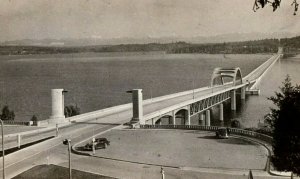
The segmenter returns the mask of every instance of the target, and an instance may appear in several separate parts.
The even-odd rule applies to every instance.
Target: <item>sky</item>
[[[264,33],[283,32],[300,33],[300,12],[295,17],[293,14],[292,0],[283,0],[281,6],[276,12],[272,13],[272,7],[267,7],[256,12],[252,11],[254,0],[1,0],[0,13],[0,41],[28,39],[93,38],[100,38],[104,39],[129,37],[130,38],[137,38],[182,37],[209,36],[232,33],[243,33],[260,32]]]

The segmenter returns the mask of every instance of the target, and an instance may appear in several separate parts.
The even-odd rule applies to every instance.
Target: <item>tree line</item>
[[[223,53],[242,54],[265,53],[276,53],[279,45],[283,46],[286,51],[291,52],[299,52],[300,46],[300,36],[291,38],[284,38],[279,41],[278,39],[268,39],[248,41],[238,42],[211,43],[201,44],[189,43],[181,41],[172,43],[159,43],[137,44],[129,44],[111,45],[103,46],[103,45],[76,47],[48,47],[26,46],[0,46],[0,55],[17,55],[40,54],[65,54],[72,53],[95,52],[141,52],[160,51],[164,51],[167,53],[201,53],[218,54]]]
[[[14,111],[12,110],[10,110],[8,105],[6,105],[1,109],[0,119],[4,121],[12,121],[14,120],[16,116]],[[80,108],[76,105],[68,105],[70,106],[65,106],[64,111],[65,117],[70,117],[75,116],[80,114]],[[35,115],[33,115],[30,120],[35,122],[40,120],[38,118],[36,115]]]

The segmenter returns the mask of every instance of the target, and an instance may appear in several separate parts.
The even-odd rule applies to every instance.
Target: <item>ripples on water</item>
[[[0,107],[7,103],[10,108],[14,110],[16,114],[16,120],[28,121],[34,113],[40,119],[47,119],[50,114],[50,108],[51,104],[50,91],[53,88],[63,88],[70,91],[66,94],[65,105],[78,104],[82,112],[86,112],[126,103],[131,102],[131,96],[124,92],[134,88],[143,88],[144,99],[192,89],[194,81],[196,87],[208,86],[212,72],[215,67],[234,67],[239,66],[244,76],[270,57],[270,55],[226,55],[226,58],[222,55],[186,54],[142,53],[92,53],[89,54],[47,55],[9,56],[0,56],[0,81],[1,87],[0,91],[1,97]],[[251,97],[246,102],[250,104],[256,97]],[[281,65],[286,65],[282,61]]]

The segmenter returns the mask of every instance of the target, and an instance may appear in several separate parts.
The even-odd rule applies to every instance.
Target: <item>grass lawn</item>
[[[40,166],[36,166],[24,172],[13,178],[14,179],[64,179],[69,178],[69,169],[64,167],[53,165],[38,165]],[[85,172],[77,170],[72,170],[72,178],[75,179],[112,179],[112,177],[103,176]]]

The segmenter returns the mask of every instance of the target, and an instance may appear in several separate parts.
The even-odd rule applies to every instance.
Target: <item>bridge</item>
[[[175,120],[181,117],[181,124],[190,125],[190,120],[191,116],[198,115],[201,122],[205,119],[205,125],[210,126],[210,109],[215,106],[219,106],[220,117],[219,121],[223,121],[223,105],[225,101],[230,100],[231,106],[231,110],[236,110],[236,105],[237,95],[239,95],[243,101],[247,92],[248,94],[259,93],[257,87],[264,75],[281,56],[280,54],[276,54],[245,77],[242,77],[242,71],[238,68],[227,69],[221,68],[215,68],[212,75],[210,86],[185,92],[175,94],[166,99],[146,104],[142,102],[142,89],[135,89],[131,91],[133,96],[133,117],[131,121],[133,123],[137,123],[142,125],[147,124],[161,124],[161,120],[164,118],[168,118],[168,124],[178,125],[178,121]]]
[[[237,94],[244,101],[246,94],[259,94],[258,85],[265,74],[282,55],[282,50],[280,47],[278,53],[274,55],[246,76],[243,77],[240,68],[215,68],[212,74],[210,86],[191,90],[146,100],[143,100],[143,96],[142,89],[134,89],[127,92],[132,94],[132,103],[113,107],[107,109],[84,114],[66,119],[70,122],[75,122],[84,121],[95,118],[107,113],[111,114],[126,111],[132,111],[132,117],[130,122],[133,126],[149,124],[161,124],[162,119],[167,119],[169,124],[178,124],[191,125],[190,117],[197,115],[199,117],[199,121],[204,121],[205,125],[210,126],[210,109],[217,105],[220,113],[220,121],[223,121],[223,106],[225,101],[230,100],[231,106],[231,110],[236,110],[237,100]],[[63,113],[63,101],[64,89],[54,89],[52,92],[52,115],[48,121],[50,123],[57,123],[65,120]]]

